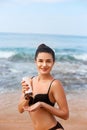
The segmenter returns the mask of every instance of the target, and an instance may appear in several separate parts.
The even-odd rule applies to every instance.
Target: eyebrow
[[[53,59],[45,59],[45,60],[49,61],[47,60],[51,61]],[[42,59],[37,59],[40,60],[44,60]]]

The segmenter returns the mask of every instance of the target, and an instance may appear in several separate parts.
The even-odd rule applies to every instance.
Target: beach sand
[[[31,120],[29,114],[26,112],[25,112],[22,114],[21,115],[18,111],[18,103],[20,95],[20,92],[19,91],[17,92],[5,94],[0,94],[0,130],[33,130],[33,128]],[[59,119],[59,120],[63,126],[64,126],[65,130],[87,130],[87,91],[85,90],[83,90],[83,93],[81,90],[81,95],[77,93],[74,93],[74,92],[70,94],[67,94],[67,98],[70,112],[70,116],[68,120],[63,120]]]

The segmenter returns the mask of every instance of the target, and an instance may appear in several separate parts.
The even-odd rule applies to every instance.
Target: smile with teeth
[[[47,71],[49,69],[47,68],[41,68],[42,71]]]

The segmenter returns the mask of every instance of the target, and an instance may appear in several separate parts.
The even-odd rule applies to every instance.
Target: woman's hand
[[[32,80],[27,77],[27,79],[26,77],[27,81],[23,80],[22,81],[21,83],[22,87],[22,93],[26,93],[24,92],[27,91],[29,88],[29,86],[32,86]]]
[[[42,107],[42,103],[40,102],[38,102],[30,106],[26,106],[24,107],[24,111],[27,111],[32,112],[37,110]]]
[[[22,88],[22,93],[26,93],[24,92],[27,91],[29,88],[28,84],[24,81],[21,82]]]

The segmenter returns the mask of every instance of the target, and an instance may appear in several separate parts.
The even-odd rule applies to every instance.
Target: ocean
[[[87,90],[87,37],[85,36],[72,36],[64,35],[40,34],[32,34],[14,33],[0,33],[0,93],[15,92],[19,90],[21,90],[21,83],[22,77],[27,76],[32,76],[37,75],[37,72],[36,67],[34,63],[34,57],[35,51],[38,45],[42,43],[44,43],[54,49],[56,56],[56,61],[53,69],[51,73],[55,78],[60,80],[61,81],[66,92],[67,93],[73,93],[73,92],[77,93],[81,93],[82,90]]]

